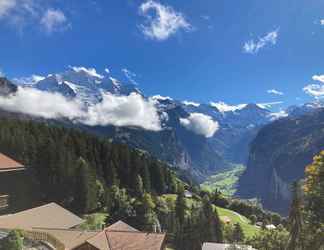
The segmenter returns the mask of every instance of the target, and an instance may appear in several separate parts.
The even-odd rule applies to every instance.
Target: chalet
[[[64,244],[66,250],[165,250],[165,243],[166,235],[164,234],[141,232],[121,221],[116,223],[99,232],[91,231],[68,230],[48,229],[38,229],[51,235]]]
[[[1,211],[5,211],[9,209],[10,207],[15,205],[15,200],[16,200],[15,196],[17,195],[17,187],[16,183],[20,180],[23,175],[26,168],[21,164],[1,153],[0,154],[0,209]]]

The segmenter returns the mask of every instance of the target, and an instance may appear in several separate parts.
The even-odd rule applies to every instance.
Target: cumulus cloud
[[[160,119],[156,108],[153,101],[146,100],[140,95],[133,93],[128,96],[115,96],[108,93],[103,95],[103,101],[93,106],[86,106],[77,99],[69,99],[59,94],[46,92],[30,88],[19,87],[17,92],[9,97],[0,97],[0,105],[2,109],[13,112],[18,112],[48,119],[67,118],[75,122],[79,122],[91,126],[97,125],[132,126],[140,127],[144,129],[156,131],[161,129]]]
[[[324,96],[324,85],[316,84],[310,84],[306,86],[303,89],[304,92],[309,95],[317,99],[323,96]]]
[[[320,25],[324,25],[324,19],[321,19],[320,21]]]
[[[15,7],[17,3],[16,0],[1,0],[0,3],[0,18],[6,15],[9,11]]]
[[[275,89],[271,89],[266,91],[268,92],[266,93],[270,94],[277,95],[281,96],[285,94],[284,93]]]
[[[67,117],[65,118],[73,119],[77,117],[82,117],[83,113],[80,103],[76,101],[72,101],[65,98],[61,95],[47,92],[43,92],[35,89],[29,88],[25,88],[19,87],[18,91],[13,95],[9,97],[0,97],[0,105],[2,109],[9,111],[16,112],[20,112],[25,114],[32,115],[49,119],[52,118]]]
[[[155,1],[149,0],[149,1],[142,3],[139,9],[141,15],[145,16],[145,24],[140,25],[140,29],[145,36],[153,40],[163,41],[167,39],[176,33],[181,30],[190,31],[192,28],[182,13],[174,10],[171,6],[167,6]],[[154,15],[151,14],[151,11],[153,11]]]
[[[117,126],[138,126],[147,129],[156,131],[160,129],[160,120],[157,111],[153,102],[151,101],[145,101],[141,95],[133,93],[128,96],[115,96],[111,94],[103,94],[103,101],[93,106],[89,107],[87,118],[84,122],[89,125],[104,125],[111,124]]]
[[[57,9],[48,9],[44,14],[40,21],[40,23],[43,27],[47,33],[51,33],[55,31],[60,31],[65,29],[68,27],[68,23],[67,18],[63,12],[61,10]]]
[[[318,81],[322,83],[324,83],[324,75],[315,75],[311,78],[315,81]]]
[[[207,138],[212,137],[219,128],[219,126],[218,122],[213,120],[212,117],[205,115],[201,113],[191,113],[189,117],[185,118],[180,118],[180,124],[186,128],[187,129],[197,134],[205,136]]]
[[[279,35],[279,31],[278,29],[268,33],[264,36],[256,40],[250,40],[244,43],[243,48],[243,52],[251,54],[257,54],[260,50],[261,49],[270,44],[270,45],[274,45],[278,42],[277,41]]]

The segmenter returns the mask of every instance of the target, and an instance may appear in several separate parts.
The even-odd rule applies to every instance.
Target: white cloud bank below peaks
[[[218,122],[213,120],[212,117],[205,115],[201,113],[192,113],[186,118],[180,118],[180,124],[187,129],[195,133],[207,137],[205,138],[209,138],[213,136],[219,128],[219,124]]]
[[[77,99],[69,99],[59,94],[42,91],[31,88],[27,88],[19,87],[16,93],[8,97],[0,97],[0,105],[2,109],[13,112],[18,112],[34,116],[50,119],[68,118],[70,120],[92,126],[98,125],[107,126],[105,125],[124,126],[133,126],[140,127],[147,130],[157,131],[161,130],[161,123],[159,115],[153,101],[144,99],[140,94],[133,93],[128,96],[117,96],[107,93],[102,93],[103,100],[100,103],[87,107],[83,103]]]

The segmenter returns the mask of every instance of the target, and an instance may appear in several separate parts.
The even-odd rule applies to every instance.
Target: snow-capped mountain
[[[207,176],[220,170],[230,167],[232,163],[246,164],[250,142],[254,139],[260,128],[276,119],[290,115],[299,114],[315,108],[324,107],[318,103],[308,104],[303,107],[296,107],[276,113],[272,112],[268,109],[269,104],[251,104],[230,105],[220,102],[214,102],[203,104],[190,101],[180,101],[158,95],[146,98],[133,83],[123,83],[107,74],[101,75],[94,70],[81,67],[71,67],[64,72],[51,74],[46,77],[33,77],[33,82],[23,81],[23,85],[47,92],[58,93],[72,100],[76,99],[92,109],[92,113],[100,111],[100,115],[96,114],[96,120],[103,118],[114,119],[116,126],[111,123],[101,123],[87,124],[74,122],[68,126],[76,126],[89,132],[111,138],[115,141],[124,143],[148,151],[157,157],[181,168],[189,171],[201,181]],[[133,115],[136,110],[141,108],[143,103],[140,99],[139,106],[135,105],[117,106],[117,110],[113,110],[116,103],[95,106],[101,104],[106,93],[121,97],[129,96],[133,92],[138,93],[149,108],[145,109],[152,113],[152,102],[161,121],[161,131],[151,131],[132,126],[120,126],[118,122],[119,115]],[[125,98],[114,101],[123,103]],[[123,108],[128,108],[127,113]],[[141,122],[145,120],[141,118]]]
[[[66,97],[72,98],[76,97],[85,103],[89,105],[99,103],[102,99],[102,93],[108,92],[115,95],[128,95],[133,92],[140,93],[135,84],[123,84],[116,79],[108,75],[101,75],[97,73],[95,69],[89,69],[82,67],[70,67],[68,70],[62,73],[55,74],[51,74],[39,81],[34,84],[33,87],[43,91],[46,91],[58,93]]]

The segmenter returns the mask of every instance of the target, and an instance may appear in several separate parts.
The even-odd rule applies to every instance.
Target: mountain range
[[[131,95],[140,96],[144,101],[153,105],[160,122],[161,130],[146,129],[138,125],[127,125],[119,126],[113,123],[99,124],[90,124],[67,118],[63,116],[53,120],[69,127],[76,127],[91,133],[109,138],[112,142],[125,143],[132,147],[143,150],[181,170],[200,184],[208,176],[223,170],[230,169],[236,164],[242,164],[247,165],[247,170],[241,178],[237,195],[247,198],[258,197],[266,207],[281,212],[286,211],[290,198],[289,186],[292,181],[303,177],[303,169],[313,155],[319,151],[322,140],[312,140],[314,132],[319,134],[322,124],[321,116],[317,114],[324,106],[321,101],[305,104],[301,106],[291,106],[287,110],[277,113],[271,112],[268,108],[269,104],[243,104],[235,106],[228,105],[223,102],[204,104],[187,101],[179,101],[168,97],[158,96],[145,96],[136,84],[130,83],[124,83],[108,75],[101,75],[92,70],[80,67],[70,67],[66,72],[49,75],[30,82],[14,80],[14,84],[4,78],[0,79],[0,95],[9,97],[18,93],[20,89],[32,89],[47,93],[59,94],[69,101],[76,100],[84,105],[82,109],[93,108],[102,103],[105,95],[126,98]],[[128,111],[122,110],[126,107],[122,105],[115,107],[121,113],[128,115]],[[5,114],[7,110],[2,110],[1,115]]]
[[[71,67],[64,72],[52,74],[33,82],[20,81],[16,78],[14,84],[52,93],[58,93],[71,100],[78,100],[90,107],[102,102],[103,96],[108,93],[117,96],[128,96],[131,92],[140,95],[146,100],[153,102],[161,121],[161,131],[155,131],[146,130],[135,126],[115,126],[111,124],[94,124],[73,123],[73,126],[77,126],[89,132],[112,138],[115,142],[122,142],[134,147],[142,149],[167,162],[172,165],[177,166],[191,174],[199,182],[203,181],[205,177],[218,171],[230,168],[236,163],[245,164],[248,157],[249,144],[262,126],[282,116],[286,116],[286,113],[274,113],[267,109],[267,104],[245,104],[234,106],[228,105],[222,102],[205,104],[201,104],[193,102],[174,100],[170,97],[156,96],[147,97],[139,90],[137,85],[130,83],[124,83],[108,75],[100,75],[94,70],[81,67]],[[205,122],[210,123],[207,128]]]

